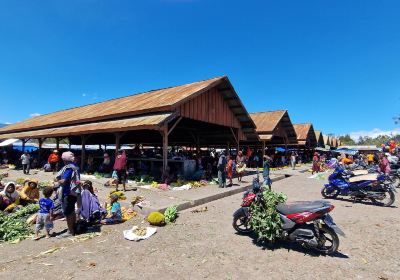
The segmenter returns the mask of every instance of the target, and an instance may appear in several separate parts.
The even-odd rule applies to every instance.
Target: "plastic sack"
[[[124,238],[131,241],[136,241],[145,240],[149,238],[157,232],[157,228],[149,227],[146,228],[146,235],[142,236],[139,236],[134,233],[134,231],[139,227],[135,226],[132,229],[123,231]]]

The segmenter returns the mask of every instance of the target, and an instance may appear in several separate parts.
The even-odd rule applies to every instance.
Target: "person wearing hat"
[[[53,172],[53,175],[57,170],[58,172],[60,159],[58,152],[58,150],[54,150],[50,155],[48,158],[48,163],[49,163],[51,167],[51,171]]]
[[[119,148],[117,157],[116,157],[113,169],[118,177],[118,181],[116,185],[116,191],[118,191],[119,185],[120,184],[124,185],[123,186],[123,190],[126,191],[126,179],[128,171],[127,170],[127,159],[125,151]]]
[[[20,204],[22,205],[26,205],[32,203],[37,203],[39,200],[39,195],[40,197],[38,185],[38,180],[34,179],[31,179],[26,182],[24,187],[23,188],[20,192]]]

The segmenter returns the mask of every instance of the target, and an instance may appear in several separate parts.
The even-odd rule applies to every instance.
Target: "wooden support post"
[[[200,150],[200,138],[197,134],[196,141],[196,146],[197,154],[199,155],[201,151]]]
[[[120,140],[121,140],[123,134],[121,133],[115,133],[116,142],[115,143],[115,157],[116,157],[121,146]]]
[[[44,141],[43,138],[39,138],[38,141],[39,146],[38,149],[39,147],[38,152],[38,162],[39,166],[42,166],[41,162],[42,152],[42,146]]]
[[[240,145],[240,129],[237,129],[237,139],[236,137],[237,141],[237,155],[239,153]]]
[[[266,142],[264,141],[262,141],[262,153],[263,157],[264,157],[266,153],[265,152],[266,146]]]
[[[163,131],[161,132],[163,139],[163,170],[164,172],[167,168],[168,164],[168,127],[166,124],[163,128]]]
[[[25,150],[26,139],[22,139],[22,152],[26,151]]]
[[[81,150],[81,158],[80,171],[83,172],[85,160],[86,150],[86,143],[87,137],[85,136],[81,136],[81,145],[82,143]]]
[[[57,136],[56,141],[56,150],[59,150],[60,140]]]

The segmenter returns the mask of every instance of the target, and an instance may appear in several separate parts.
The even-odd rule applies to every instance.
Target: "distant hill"
[[[1,124],[0,122],[0,128],[6,126],[8,125],[6,124]]]

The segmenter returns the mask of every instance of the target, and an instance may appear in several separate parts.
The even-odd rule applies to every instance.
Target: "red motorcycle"
[[[280,214],[282,222],[282,233],[279,239],[298,243],[307,248],[312,249],[324,254],[333,254],[338,250],[339,244],[339,239],[337,234],[345,236],[343,232],[334,222],[332,218],[328,213],[334,209],[333,205],[326,201],[309,201],[307,202],[294,202],[277,205],[277,210]],[[257,178],[253,182],[253,190],[245,193],[242,202],[242,207],[235,212],[233,216],[233,226],[236,231],[241,234],[248,234],[252,232],[249,223],[251,216],[250,205],[259,199],[261,199],[262,189],[257,182]]]

